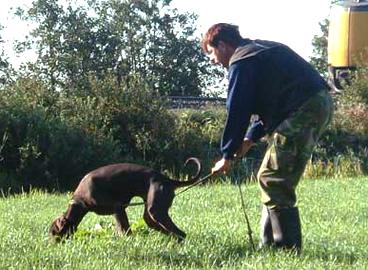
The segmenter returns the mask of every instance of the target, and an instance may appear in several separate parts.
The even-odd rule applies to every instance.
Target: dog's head
[[[66,237],[73,232],[74,228],[73,224],[65,217],[65,214],[64,214],[60,216],[53,221],[49,230],[49,236],[54,239],[59,240],[64,237],[66,236]]]

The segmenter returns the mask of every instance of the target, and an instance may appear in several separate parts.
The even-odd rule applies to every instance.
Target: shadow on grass
[[[212,242],[214,247],[212,250],[207,249],[201,245],[197,250],[195,246],[193,252],[188,251],[184,248],[177,248],[162,250],[157,250],[144,255],[142,253],[140,259],[147,259],[166,264],[168,266],[192,267],[196,268],[217,267],[221,267],[225,265],[236,265],[240,262],[248,259],[252,260],[256,257],[273,258],[276,256],[298,258],[302,261],[306,260],[312,260],[323,261],[329,263],[345,265],[354,265],[365,256],[352,248],[351,250],[342,250],[334,247],[332,242],[329,247],[317,245],[311,249],[304,249],[300,255],[296,255],[295,253],[271,248],[257,251],[254,252],[252,246],[247,243],[241,244],[229,241],[225,241],[224,243],[219,243]],[[189,249],[194,247],[192,245]],[[224,246],[221,248],[221,244]]]
[[[157,250],[153,252],[142,254],[136,259],[154,261],[162,263],[168,266],[173,266],[189,268],[193,268],[220,267],[231,262],[232,264],[236,264],[236,262],[243,260],[248,257],[252,254],[252,250],[250,246],[249,247],[240,245],[235,245],[231,246],[227,246],[222,250],[217,250],[217,252],[209,254],[202,252],[194,254],[185,252],[183,252],[179,249],[171,250]]]
[[[230,264],[235,264],[248,258],[254,254],[254,252],[251,245],[245,242],[240,244],[237,240],[226,239],[225,241],[221,241],[217,235],[208,235],[204,237],[195,237],[187,240],[182,243],[177,243],[172,239],[170,240],[166,238],[161,240],[168,243],[163,245],[163,249],[148,250],[148,252],[140,252],[139,254],[135,253],[135,260],[142,260],[154,262],[165,265],[169,267],[197,268],[219,267]]]
[[[340,263],[351,265],[355,264],[359,259],[361,255],[353,250],[349,251],[339,250],[335,248],[331,247],[331,248],[317,246],[313,249],[308,249],[303,251],[302,256],[307,258],[319,260],[328,262],[332,262],[342,264]],[[332,247],[332,242],[331,245]]]

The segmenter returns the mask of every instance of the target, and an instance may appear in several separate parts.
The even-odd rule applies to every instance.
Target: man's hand
[[[254,143],[254,142],[250,140],[247,138],[246,137],[243,141],[242,145],[240,147],[234,155],[234,158],[240,158],[242,157],[247,153]]]
[[[230,169],[231,165],[231,161],[224,158],[222,158],[222,159],[218,161],[212,169],[211,172],[212,174],[227,173]]]

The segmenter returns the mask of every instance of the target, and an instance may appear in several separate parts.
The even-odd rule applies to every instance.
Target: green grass
[[[75,237],[61,244],[56,244],[48,240],[47,232],[51,221],[66,209],[71,194],[54,195],[38,191],[0,199],[0,269],[167,269],[211,269],[215,268],[230,269],[368,269],[368,223],[368,178],[336,179],[302,180],[298,190],[303,232],[303,253],[299,257],[280,251],[253,252],[249,242],[240,201],[238,187],[230,184],[221,184],[205,187],[196,187],[176,197],[171,210],[171,215],[176,224],[188,234],[185,244],[177,244],[173,239],[148,229],[142,222],[142,206],[131,207],[127,210],[134,230],[132,237],[118,237],[114,232],[114,219],[109,216],[100,216],[90,213],[83,220]],[[254,240],[258,243],[260,208],[258,187],[254,184],[242,186],[246,203],[246,210],[251,222]],[[97,223],[102,225],[102,229],[95,229]]]

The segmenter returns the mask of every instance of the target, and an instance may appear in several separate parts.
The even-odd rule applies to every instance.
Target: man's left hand
[[[212,174],[227,173],[230,169],[231,165],[231,161],[224,158],[223,158],[217,162],[216,163],[214,167],[212,168],[211,172]]]
[[[242,158],[250,149],[253,145],[255,143],[251,140],[247,138],[245,138],[242,143],[238,150],[237,151],[234,156],[234,158]]]

